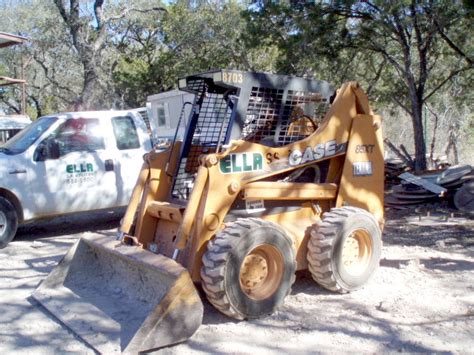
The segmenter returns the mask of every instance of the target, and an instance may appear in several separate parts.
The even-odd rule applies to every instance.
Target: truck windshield
[[[6,153],[4,154],[14,155],[22,153],[32,145],[53,123],[57,121],[57,117],[43,117],[35,121],[30,124],[8,141],[0,146],[0,153]]]

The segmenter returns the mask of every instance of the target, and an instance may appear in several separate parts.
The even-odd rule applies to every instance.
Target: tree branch
[[[416,1],[412,0],[410,7],[411,18],[412,18],[416,41],[416,48],[418,52],[418,69],[419,71],[418,84],[416,89],[418,97],[422,97],[424,91],[425,85],[427,78],[427,63],[426,52],[429,47],[429,41],[425,38],[424,40],[420,28],[420,24],[418,20],[418,13],[416,9]]]
[[[123,10],[121,14],[116,16],[112,16],[106,19],[105,22],[108,23],[124,18],[131,12],[148,13],[146,12],[153,11],[163,12],[167,13],[168,12],[166,8],[162,7],[153,7],[151,8],[146,9],[134,8],[127,8]]]
[[[400,75],[405,76],[405,71],[401,65],[383,48],[381,46],[377,46],[374,42],[372,45],[365,47],[365,48],[361,46],[354,46],[351,48],[359,49],[361,48],[380,53],[384,58],[390,62],[399,73]]]
[[[392,97],[395,102],[411,116],[412,116],[413,112],[404,104],[395,96]]]
[[[33,101],[34,105],[36,108],[36,113],[37,117],[41,117],[43,115],[42,112],[40,103],[37,97],[32,95],[29,95],[29,98]]]
[[[33,57],[32,58],[40,65],[44,72],[46,79],[58,88],[64,91],[66,91],[74,95],[78,95],[72,90],[71,90],[69,86],[63,86],[58,82],[51,76],[49,74],[49,69],[46,65],[36,54],[37,53],[33,53]]]
[[[452,49],[465,60],[470,68],[474,67],[473,60],[466,54],[457,46],[452,41],[443,31],[436,18],[434,18],[434,22],[437,28],[438,32],[451,49]]]
[[[367,95],[370,96],[370,93],[373,87],[378,81],[379,80],[386,63],[387,59],[384,57],[383,56],[383,61],[380,65],[376,73],[375,77],[372,82],[369,86],[367,90]]]
[[[94,12],[97,23],[97,29],[100,30],[103,26],[104,19],[103,16],[103,6],[104,0],[96,0],[94,3]]]
[[[464,71],[472,69],[472,68],[468,66],[457,70],[451,71],[447,78],[446,78],[438,85],[428,94],[423,98],[423,102],[428,100],[431,96],[443,86],[451,79],[460,73]]]
[[[54,2],[59,11],[61,16],[66,23],[70,22],[69,21],[69,17],[66,11],[65,6],[63,2],[63,0],[54,0]]]
[[[97,34],[98,34],[96,39],[93,43],[95,53],[96,52],[97,52],[101,49],[105,42],[106,36],[106,27],[104,21],[103,6],[104,0],[96,0],[94,3],[94,13],[97,23],[97,30],[96,28]]]
[[[19,107],[13,105],[10,101],[11,100],[6,99],[2,97],[1,100],[5,106],[6,105],[9,108],[14,112],[17,114],[21,113],[19,112],[21,111]]]

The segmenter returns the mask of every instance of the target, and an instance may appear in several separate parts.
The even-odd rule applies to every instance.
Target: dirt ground
[[[365,288],[346,295],[333,294],[317,286],[306,272],[299,273],[292,292],[278,312],[264,319],[240,322],[230,320],[216,311],[204,300],[205,312],[203,324],[193,337],[180,345],[160,350],[156,354],[251,353],[269,354],[284,353],[379,353],[383,352],[472,353],[474,346],[474,220],[456,213],[452,217],[446,209],[431,214],[388,211],[381,265]],[[91,349],[60,324],[32,299],[31,293],[57,263],[75,240],[84,232],[108,230],[117,227],[122,211],[112,211],[71,217],[65,217],[22,227],[17,237],[7,248],[0,250],[0,353],[5,354],[32,353],[62,353],[67,352],[94,353]]]

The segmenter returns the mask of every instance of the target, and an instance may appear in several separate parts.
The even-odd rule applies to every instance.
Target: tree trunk
[[[89,24],[81,19],[80,12],[80,0],[70,0],[69,7],[65,7],[64,0],[54,0],[59,12],[71,34],[73,45],[77,52],[84,69],[83,79],[84,78],[82,91],[74,104],[74,110],[87,110],[96,109],[101,105],[97,100],[100,96],[100,86],[98,72],[98,65],[106,34],[103,18],[102,8],[104,4],[104,0],[94,0],[94,7],[95,19],[98,24],[94,27],[89,27]]]
[[[448,136],[448,141],[444,149],[445,153],[449,161],[449,155],[452,148],[453,152],[453,160],[455,165],[459,164],[459,159],[457,147],[457,139],[456,135],[455,130],[457,130],[455,124],[451,124],[449,129]]]
[[[75,103],[75,110],[93,110],[98,109],[97,94],[101,90],[98,90],[99,85],[98,78],[95,67],[93,58],[82,57],[81,59],[84,69],[84,79],[83,88],[80,94]]]
[[[415,171],[419,171],[426,170],[426,151],[424,133],[423,127],[422,102],[416,95],[411,94],[410,96],[412,109],[412,120],[414,136],[415,150]]]

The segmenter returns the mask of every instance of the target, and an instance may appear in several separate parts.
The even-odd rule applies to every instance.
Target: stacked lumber
[[[400,184],[393,186],[390,193],[385,196],[385,206],[397,209],[402,209],[423,204],[427,204],[454,198],[454,204],[458,209],[466,212],[470,211],[474,213],[474,172],[472,166],[468,165],[457,165],[438,172],[427,172],[421,175],[415,176],[406,172],[398,176],[402,181]]]

